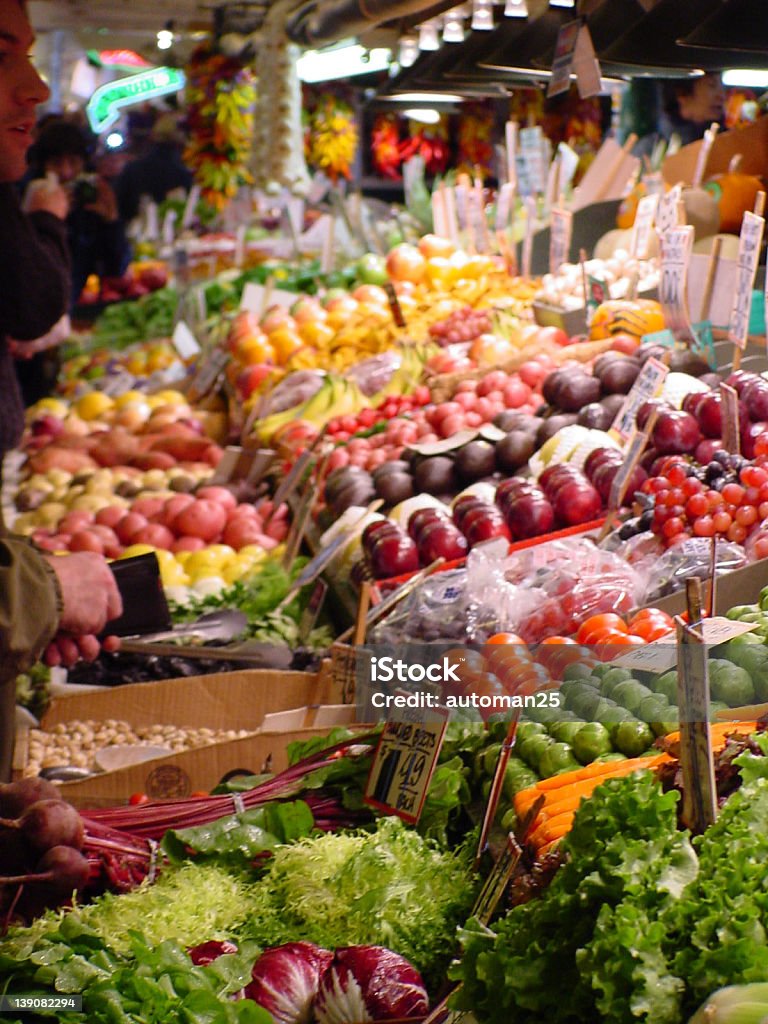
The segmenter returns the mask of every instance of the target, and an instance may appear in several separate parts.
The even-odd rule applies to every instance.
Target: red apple
[[[428,564],[441,557],[448,561],[462,558],[467,554],[468,548],[467,540],[453,523],[446,521],[432,524],[424,528],[419,537],[418,548],[419,555],[424,563]]]
[[[408,522],[408,533],[417,542],[422,531],[428,525],[437,522],[449,522],[448,515],[440,509],[432,507],[425,507],[417,510],[410,515]]]
[[[509,409],[515,409],[520,408],[530,401],[532,392],[530,387],[517,376],[510,379],[503,389],[503,399],[505,407]]]
[[[694,455],[695,460],[701,465],[705,465],[713,459],[715,452],[722,450],[722,441],[718,438],[711,438],[707,437],[698,444],[695,450]]]
[[[419,567],[419,556],[416,545],[412,538],[402,533],[396,534],[380,534],[373,547],[369,556],[372,572],[377,579],[382,579],[397,576],[416,571]]]
[[[497,517],[487,513],[478,513],[466,528],[465,533],[470,549],[477,544],[498,537],[503,537],[507,540],[511,539],[509,529],[500,513]]]
[[[692,453],[701,439],[701,434],[696,419],[688,413],[675,410],[665,410],[659,414],[652,433],[652,445],[662,454],[683,454]]]
[[[613,463],[620,465],[623,460],[623,455],[618,449],[607,447],[594,449],[588,456],[584,464],[584,473],[588,479],[592,480],[594,472],[604,463]]]

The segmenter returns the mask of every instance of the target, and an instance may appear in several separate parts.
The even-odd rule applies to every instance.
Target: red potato
[[[58,445],[49,445],[28,457],[27,465],[31,472],[45,474],[53,469],[61,469],[74,475],[90,470],[99,469],[99,465],[87,452],[62,447]]]
[[[175,537],[173,533],[168,527],[156,522],[149,522],[146,526],[139,530],[134,536],[133,543],[141,543],[151,545],[154,547],[166,550],[171,550]]]
[[[171,549],[174,553],[184,551],[194,551],[201,550],[207,546],[205,541],[199,537],[187,535],[182,535],[172,542]]]
[[[235,509],[238,505],[237,500],[232,492],[227,488],[214,485],[207,485],[196,490],[195,498],[214,501],[221,505],[226,509]]]
[[[101,538],[103,546],[103,553],[108,558],[116,558],[121,554],[123,547],[113,529],[105,525],[96,523],[90,527],[90,531],[96,534]]]
[[[272,519],[263,530],[267,536],[271,537],[279,542],[285,540],[289,531],[289,526],[286,520]]]
[[[183,493],[179,493],[165,500],[161,514],[158,521],[170,528],[174,520],[179,513],[195,501],[194,495]]]
[[[230,521],[225,527],[222,536],[222,541],[238,551],[243,547],[253,544],[259,544],[262,536],[262,530],[260,524],[254,520],[241,518]]]
[[[171,528],[179,535],[186,534],[199,537],[208,542],[212,542],[218,538],[226,524],[226,513],[223,507],[215,502],[203,499],[195,499],[192,503],[182,510],[173,521]]]
[[[86,510],[71,510],[64,515],[58,524],[58,531],[65,533],[74,533],[85,528],[94,522],[94,514]]]
[[[136,454],[130,461],[134,467],[143,471],[155,469],[160,469],[165,470],[173,468],[177,465],[177,460],[171,455],[165,452],[159,451],[148,451]]]
[[[101,509],[95,515],[95,523],[113,529],[126,513],[126,509],[121,506],[115,505],[111,505]]]
[[[165,452],[179,462],[208,462],[206,453],[212,446],[209,440],[187,431],[186,435],[171,434],[160,437],[153,441],[148,451]]]
[[[127,512],[117,524],[115,528],[115,533],[122,544],[129,545],[133,543],[136,534],[149,524],[146,517],[137,512]]]
[[[105,553],[103,540],[99,535],[90,529],[82,529],[72,534],[68,547],[71,552],[89,551],[98,553],[103,555]]]
[[[149,520],[154,520],[164,510],[166,499],[159,496],[147,496],[149,497],[138,498],[133,501],[131,505],[130,511],[138,513],[144,516]]]

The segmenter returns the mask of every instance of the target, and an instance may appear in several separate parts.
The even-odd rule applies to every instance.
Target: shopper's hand
[[[32,341],[19,341],[11,338],[7,338],[7,346],[9,351],[14,358],[25,360],[38,353],[60,345],[71,333],[71,321],[68,314],[64,314],[46,335]]]
[[[51,213],[63,220],[68,216],[70,205],[69,197],[64,188],[45,179],[31,182],[25,194],[23,204],[24,211],[28,213],[42,211]]]
[[[123,609],[122,600],[113,575],[102,555],[92,552],[78,552],[73,554],[46,557],[57,576],[62,595],[63,605],[59,623],[60,632],[76,637],[101,633],[109,621],[119,618]]]
[[[86,634],[78,636],[72,636],[59,632],[48,646],[43,657],[44,663],[51,667],[62,665],[66,667],[70,667],[82,660],[90,662],[94,661],[102,651],[111,652],[118,651],[120,644],[120,638],[112,636],[105,637],[100,641],[94,634]]]
[[[116,198],[114,192],[109,184],[104,178],[98,177],[96,185],[98,194],[96,199],[91,203],[87,204],[84,208],[99,215],[103,219],[108,222],[115,222],[118,218],[118,210]]]

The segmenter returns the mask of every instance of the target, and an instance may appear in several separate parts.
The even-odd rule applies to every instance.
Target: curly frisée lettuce
[[[407,958],[429,981],[436,981],[454,952],[456,929],[471,908],[475,888],[469,873],[469,854],[445,852],[405,827],[397,818],[383,818],[375,831],[324,835],[277,848],[262,879],[254,886],[249,901],[250,916],[244,933],[266,947],[302,939],[326,948],[359,945],[381,945]]]

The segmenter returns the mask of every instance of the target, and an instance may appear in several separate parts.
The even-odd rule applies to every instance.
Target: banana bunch
[[[687,1024],[763,1024],[768,1018],[768,983],[752,983],[721,988],[711,995],[690,1020]]]
[[[382,388],[367,401],[370,406],[375,407],[381,403],[387,397],[392,395],[401,396],[411,393],[419,384],[424,376],[426,363],[438,347],[432,346],[404,345],[400,349],[400,365],[386,385]]]
[[[254,432],[262,442],[268,442],[280,428],[289,423],[300,420],[311,424],[320,429],[333,417],[347,415],[355,415],[370,404],[370,400],[364,395],[357,384],[342,377],[334,376],[329,374],[318,391],[303,404],[265,418],[254,425]]]

